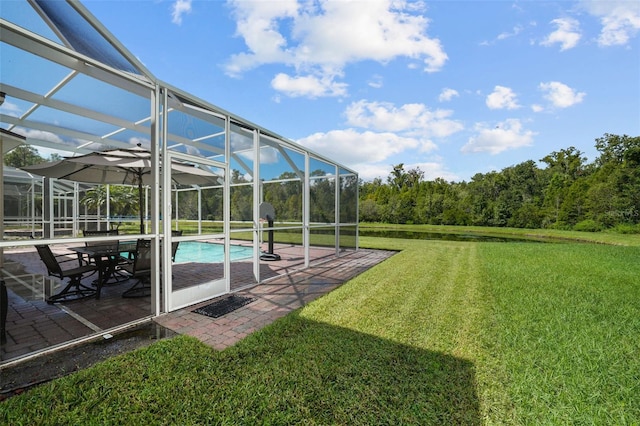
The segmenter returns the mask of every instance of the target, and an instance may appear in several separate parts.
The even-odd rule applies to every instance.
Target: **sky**
[[[329,1],[311,0],[148,0],[126,1],[84,0],[84,4],[157,78],[356,170],[365,182],[380,177],[384,182],[395,165],[403,163],[405,170],[420,168],[426,180],[469,181],[475,174],[496,171],[570,147],[578,148],[591,163],[598,155],[594,141],[607,133],[640,137],[640,1],[414,1],[392,0]]]

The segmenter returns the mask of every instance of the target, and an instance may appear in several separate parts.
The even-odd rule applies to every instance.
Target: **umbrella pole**
[[[140,176],[139,178],[139,187],[138,185],[139,193],[139,202],[140,224],[140,233],[143,234],[145,233],[144,219],[143,200],[143,191],[142,180]]]

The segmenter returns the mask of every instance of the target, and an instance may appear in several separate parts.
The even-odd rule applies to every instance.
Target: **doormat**
[[[216,318],[223,316],[254,301],[256,299],[248,297],[235,295],[230,296],[194,310],[193,312],[204,315],[209,317]]]

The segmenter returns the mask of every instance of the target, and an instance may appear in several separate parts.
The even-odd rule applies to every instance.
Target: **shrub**
[[[591,219],[587,219],[582,221],[575,224],[573,228],[575,231],[592,232],[598,232],[603,230],[604,226],[598,222]]]
[[[612,230],[615,232],[622,234],[640,234],[640,224],[617,224]]]

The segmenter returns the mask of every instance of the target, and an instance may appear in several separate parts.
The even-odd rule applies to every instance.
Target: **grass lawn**
[[[194,339],[181,336],[111,360],[8,399],[0,405],[0,424],[472,424],[638,424],[640,417],[640,246],[617,246],[597,244],[488,243],[361,238],[362,246],[402,250],[396,255],[325,296],[222,352],[211,350]]]

